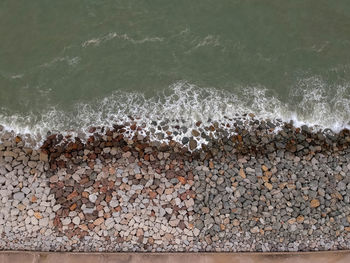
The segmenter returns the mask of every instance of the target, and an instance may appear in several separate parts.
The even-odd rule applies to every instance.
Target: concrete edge
[[[0,251],[0,263],[25,263],[29,262],[34,263],[51,263],[55,262],[74,263],[106,262],[125,263],[193,263],[197,262],[210,263],[221,263],[230,262],[239,263],[243,262],[254,263],[265,263],[269,262],[276,263],[339,263],[346,263],[350,262],[350,250],[340,250],[336,251],[323,251],[301,252],[261,252],[217,253],[213,252],[193,253],[195,252],[187,253],[180,252],[168,253],[151,253],[147,252],[133,253],[122,252],[118,253],[113,252],[109,253],[93,252],[49,252],[27,251]]]
[[[318,251],[314,251],[280,252],[69,252],[65,251],[61,252],[49,251],[42,251],[20,250],[0,250],[0,254],[8,253],[11,254],[20,254],[18,253],[25,254],[59,254],[82,255],[231,255],[229,256],[236,255],[298,255],[333,254],[333,253],[342,254],[350,253],[350,249],[348,250],[340,250]]]

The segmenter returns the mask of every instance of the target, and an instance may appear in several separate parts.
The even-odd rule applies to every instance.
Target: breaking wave
[[[258,86],[252,87],[238,87],[230,91],[214,88],[203,88],[184,81],[178,81],[153,97],[147,98],[143,93],[117,91],[107,97],[88,103],[77,103],[72,110],[68,112],[54,108],[47,109],[42,115],[28,114],[26,116],[12,115],[3,108],[0,112],[0,124],[7,130],[11,130],[18,134],[29,134],[40,141],[49,132],[59,132],[86,133],[91,126],[111,126],[112,124],[128,122],[131,115],[136,122],[144,123],[147,130],[154,126],[154,121],[159,122],[165,121],[169,126],[173,124],[185,126],[189,128],[194,127],[197,121],[201,121],[206,124],[216,121],[222,122],[231,118],[235,118],[251,112],[259,119],[281,120],[288,122],[292,120],[297,127],[304,124],[319,129],[331,129],[336,132],[344,128],[350,128],[350,85],[344,85],[330,88],[318,77],[301,80],[289,95],[287,102],[280,100],[275,94],[263,87]]]

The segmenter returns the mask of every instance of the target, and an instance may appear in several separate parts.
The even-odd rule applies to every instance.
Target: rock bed
[[[290,124],[281,124],[278,133],[273,133],[273,124],[252,120],[249,131],[241,121],[232,126],[234,134],[215,124],[206,128],[197,123],[198,128],[191,131],[191,137],[184,137],[181,144],[172,140],[170,131],[165,133],[169,140],[165,143],[150,140],[147,133],[133,123],[108,129],[90,129],[92,135],[85,141],[56,134],[49,136],[40,149],[27,148],[23,139],[10,133],[2,133],[0,147],[0,250],[86,251],[306,251],[350,248],[350,133],[346,129],[339,133],[314,132],[307,127],[297,128]],[[199,149],[199,136],[205,137],[208,143]],[[125,130],[134,131],[133,137],[125,137]],[[200,130],[212,132],[215,136],[203,134]]]

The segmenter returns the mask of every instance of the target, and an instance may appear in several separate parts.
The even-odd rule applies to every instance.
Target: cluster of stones
[[[192,137],[184,137],[181,144],[173,140],[170,131],[166,142],[152,141],[147,133],[141,133],[143,128],[133,123],[115,126],[109,130],[90,128],[91,136],[85,141],[56,134],[50,135],[39,150],[26,148],[21,138],[8,133],[1,138],[0,151],[0,193],[2,197],[0,211],[0,248],[5,249],[29,249],[69,251],[299,251],[338,249],[350,249],[350,133],[346,129],[337,134],[326,132],[314,132],[307,127],[296,128],[289,124],[280,125],[278,133],[272,131],[277,127],[273,122],[253,120],[237,121],[232,125],[213,124],[204,128],[199,121],[191,132]],[[198,136],[206,138],[207,144],[198,149]],[[128,130],[133,130],[133,137],[125,136]]]

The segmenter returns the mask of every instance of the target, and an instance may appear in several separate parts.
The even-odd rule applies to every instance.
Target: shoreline
[[[244,122],[236,122],[225,130],[220,123],[204,126],[200,121],[180,143],[171,139],[176,136],[173,130],[165,129],[166,123],[156,130],[149,133],[132,121],[128,125],[116,125],[111,129],[91,127],[87,140],[55,134],[49,135],[39,149],[26,148],[24,138],[9,135],[0,142],[0,194],[1,198],[0,223],[0,250],[85,251],[151,251],[156,252],[187,251],[308,251],[350,249],[350,131],[345,129],[338,133],[314,132],[306,126],[298,128],[286,123],[276,126],[273,122],[255,120],[253,116],[247,116],[248,127]],[[154,136],[160,137],[163,142],[153,140]]]

